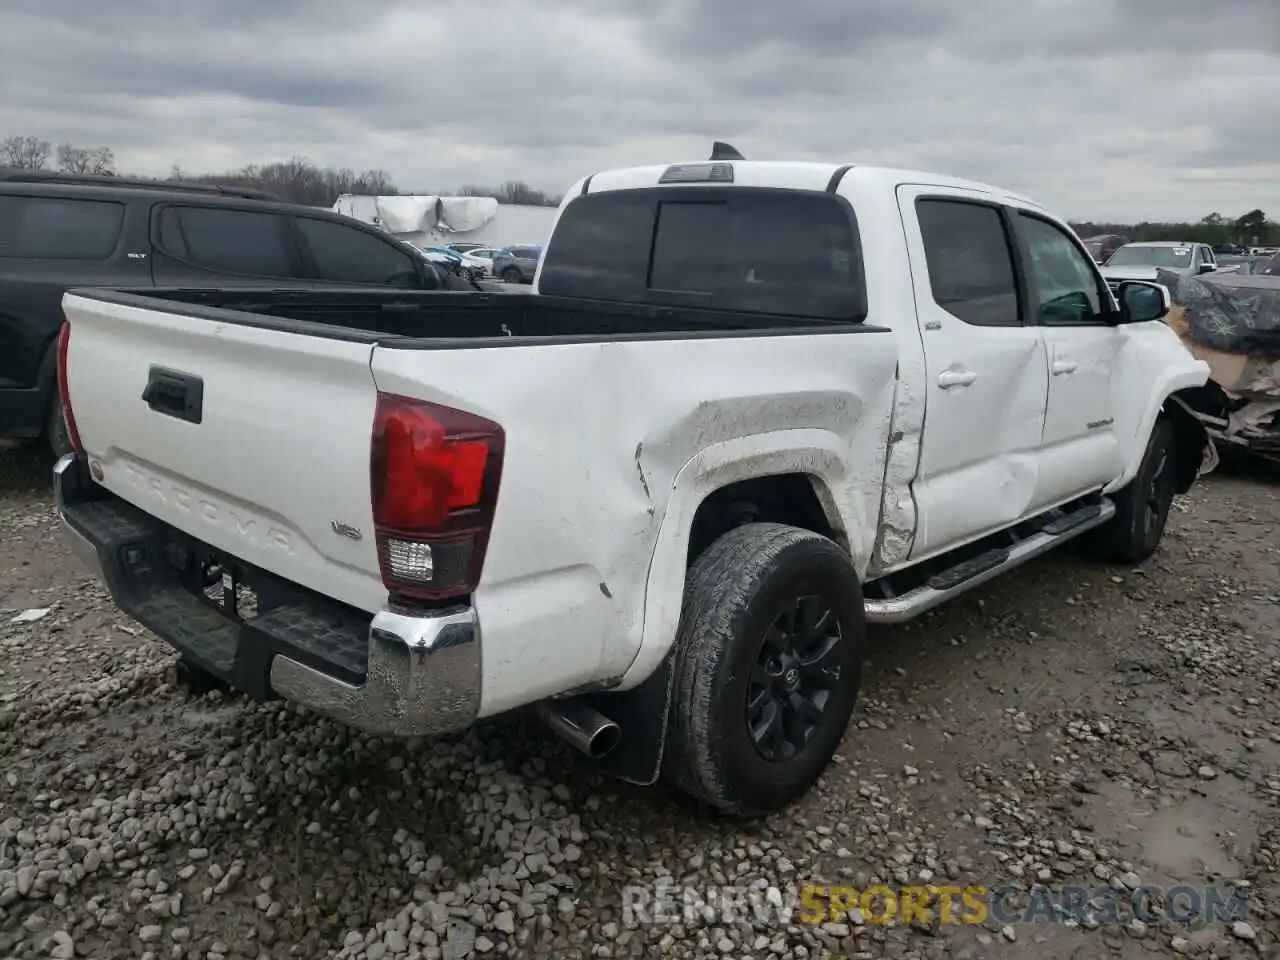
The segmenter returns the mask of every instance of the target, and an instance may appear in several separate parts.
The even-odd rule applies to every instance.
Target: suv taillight
[[[63,415],[71,448],[77,454],[83,454],[84,450],[81,444],[73,412],[69,390],[68,359],[71,331],[69,321],[64,320],[59,332],[57,347],[57,382]]]
[[[429,601],[460,596],[473,592],[479,580],[496,504],[504,450],[504,432],[498,424],[473,414],[410,398],[379,392],[374,420],[370,462],[373,515],[382,580],[392,596]]]

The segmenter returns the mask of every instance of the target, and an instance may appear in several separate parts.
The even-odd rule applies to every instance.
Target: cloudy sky
[[[175,163],[192,172],[302,156],[324,165],[387,169],[401,188],[444,191],[459,184],[519,179],[557,193],[580,175],[612,166],[703,157],[714,138],[727,139],[752,159],[813,159],[915,167],[977,178],[1028,193],[1071,219],[1197,218],[1213,210],[1231,216],[1259,206],[1280,215],[1280,0],[649,0],[462,0],[448,4],[419,0],[8,0],[0,8],[0,134],[113,147],[122,170],[162,175]]]

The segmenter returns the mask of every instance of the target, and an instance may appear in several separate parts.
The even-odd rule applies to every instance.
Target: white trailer
[[[468,242],[497,246],[526,245],[545,245],[550,236],[558,207],[500,203],[494,197],[447,197],[427,195],[376,196],[370,195],[341,195],[333,205],[334,211],[366,223],[379,226],[399,239],[421,246]]]

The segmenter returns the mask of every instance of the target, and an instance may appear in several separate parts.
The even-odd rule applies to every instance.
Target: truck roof
[[[1126,244],[1126,246],[1146,247],[1177,248],[1195,245],[1197,241],[1183,241],[1165,240],[1163,241],[1139,241]]]
[[[1003,188],[973,180],[910,169],[824,162],[732,160],[715,162],[732,164],[735,185],[801,189],[824,189],[840,170],[842,183],[856,182],[872,187],[879,186],[891,190],[904,183],[920,184],[976,191],[1038,208],[1042,204]],[[673,166],[708,164],[704,158],[667,163],[606,170],[578,181],[569,194],[581,193],[585,184],[590,192],[657,186],[664,172]]]

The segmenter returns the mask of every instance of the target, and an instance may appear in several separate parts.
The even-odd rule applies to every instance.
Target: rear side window
[[[125,210],[124,204],[118,202],[43,197],[0,196],[0,258],[72,260],[101,260],[109,258],[118,246]]]
[[[233,209],[185,206],[171,206],[163,209],[159,218],[159,246],[167,255],[208,270],[250,276],[294,278],[296,273],[283,218],[275,214]]]
[[[319,278],[328,282],[413,287],[419,285],[415,262],[407,252],[372,234],[325,220],[299,217],[294,219],[304,242],[310,252]]]
[[[547,294],[609,300],[695,306],[751,313],[778,314],[827,320],[861,321],[866,309],[861,260],[854,225],[846,205],[833,195],[736,189],[623,190],[578,198],[569,204],[555,230],[543,262],[540,291]]]
[[[958,200],[921,198],[915,205],[925,251],[931,291],[936,304],[965,323],[986,326],[1019,326],[1021,322],[1011,249],[1002,217],[995,207]]]

